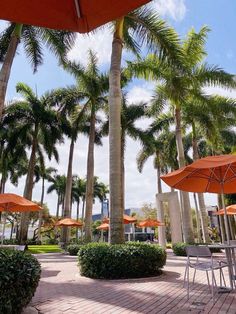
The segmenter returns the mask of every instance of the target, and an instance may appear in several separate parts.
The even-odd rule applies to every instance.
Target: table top
[[[228,249],[226,248],[232,249],[236,248],[236,244],[224,244],[220,243],[218,244],[212,244],[206,245],[210,248],[215,248]]]

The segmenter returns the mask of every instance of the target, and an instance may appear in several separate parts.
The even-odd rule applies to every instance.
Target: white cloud
[[[204,92],[209,95],[218,95],[231,98],[236,98],[236,90],[230,89],[222,88],[218,86],[219,87],[208,87],[204,88]]]
[[[186,10],[185,0],[155,0],[153,4],[154,9],[157,10],[159,14],[165,17],[169,17],[175,20],[176,21],[180,21],[184,19],[187,9]]]
[[[145,82],[144,84],[137,86],[136,85],[132,87],[129,91],[127,95],[128,102],[131,104],[132,103],[137,103],[141,101],[148,102],[150,101],[153,93],[154,83],[149,83]]]
[[[85,35],[78,34],[77,37],[75,45],[68,55],[69,59],[72,60],[80,61],[82,64],[86,65],[87,59],[87,54],[89,49],[92,49],[95,53],[96,51],[100,66],[101,65],[110,63],[111,50],[112,46],[112,35],[109,29],[102,29],[104,30],[100,30],[93,34]]]

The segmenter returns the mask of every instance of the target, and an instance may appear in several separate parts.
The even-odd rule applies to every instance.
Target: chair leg
[[[186,265],[185,270],[184,278],[183,287],[185,287],[186,279],[187,273],[187,269],[188,265]]]
[[[211,270],[212,274],[212,300],[214,303],[214,282],[216,284],[215,276],[214,273],[213,269]]]
[[[194,284],[195,280],[196,273],[196,269],[194,269],[193,284]]]
[[[207,276],[208,286],[210,289],[210,284],[208,271],[206,271]]]
[[[189,300],[189,266],[187,266],[187,300]]]

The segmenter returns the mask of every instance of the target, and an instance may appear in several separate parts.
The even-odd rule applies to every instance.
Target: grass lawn
[[[62,249],[57,245],[29,245],[28,248],[29,252],[33,253],[31,254],[36,254],[51,253],[55,253],[62,252]]]

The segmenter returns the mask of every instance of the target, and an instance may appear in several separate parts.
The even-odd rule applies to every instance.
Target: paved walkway
[[[196,283],[193,288],[189,301],[186,300],[186,289],[183,288],[183,278],[185,263],[185,257],[174,257],[172,253],[168,253],[168,260],[162,275],[156,278],[125,280],[116,280],[112,281],[102,280],[94,280],[82,277],[79,274],[76,258],[59,254],[38,255],[38,258],[42,265],[42,275],[40,283],[35,295],[32,301],[31,306],[35,307],[40,313],[56,314],[65,313],[69,314],[78,313],[104,313],[108,314],[129,313],[157,313],[161,314],[168,313],[174,314],[197,313],[224,314],[222,313],[236,314],[236,293],[227,293],[218,295],[215,304],[211,300],[210,290],[207,285],[205,276],[200,272],[196,278]]]

